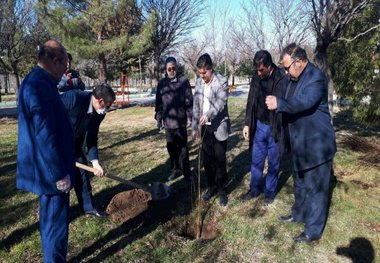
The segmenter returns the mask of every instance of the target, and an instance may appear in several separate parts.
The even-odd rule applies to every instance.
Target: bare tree
[[[312,32],[310,29],[311,23],[310,18],[306,9],[304,3],[295,1],[283,0],[265,0],[267,12],[271,20],[271,23],[274,36],[272,39],[271,50],[273,47],[276,51],[281,52],[283,47],[287,44],[292,42],[296,42],[301,44],[310,37]]]
[[[16,94],[20,85],[20,65],[23,59],[30,60],[30,54],[33,49],[32,33],[34,32],[32,28],[34,26],[32,17],[33,15],[32,5],[31,1],[23,1],[9,0],[3,2],[1,13],[0,34],[0,63],[2,70],[6,75],[10,73],[14,75],[16,80]]]
[[[196,79],[197,69],[196,64],[198,59],[202,54],[204,51],[206,47],[206,41],[201,41],[193,40],[183,45],[180,50],[180,56],[181,58],[185,63],[194,73]]]
[[[231,26],[228,20],[231,12],[230,3],[231,5],[231,0],[228,0],[221,5],[220,6],[220,1],[214,0],[207,14],[207,26],[204,33],[205,37],[207,40],[209,52],[213,60],[213,64],[217,68],[221,67],[223,62],[226,63],[227,42],[227,40]],[[225,68],[226,70],[226,64],[224,64]]]
[[[241,56],[245,59],[250,59],[253,57],[256,50],[265,48],[267,36],[264,31],[264,24],[265,8],[262,1],[258,0],[249,0],[249,2],[244,2],[242,6],[243,12],[238,18],[231,21],[230,40],[233,47],[240,52]],[[260,12],[256,11],[260,9]]]
[[[327,58],[328,58],[327,53],[328,48],[332,43],[337,41],[350,21],[363,11],[372,0],[357,1],[351,0],[336,1],[332,0],[321,0],[317,1],[313,0],[308,0],[311,11],[311,18],[316,36],[316,46],[314,52],[315,56],[314,60],[327,76],[329,81],[329,101],[332,102],[333,94],[333,85],[331,77],[331,74]],[[367,31],[364,28],[363,31]]]
[[[202,20],[201,19],[204,1],[200,0],[142,0],[143,7],[148,14],[155,14],[157,17],[157,25],[152,38],[152,57],[154,64],[155,79],[159,79],[159,68],[160,58],[165,52],[186,40],[193,29],[201,25]]]
[[[235,84],[235,73],[239,64],[241,57],[240,53],[235,47],[233,43],[235,43],[234,42],[230,40],[227,44],[226,60],[227,66],[231,74],[232,82],[232,86],[236,85]]]

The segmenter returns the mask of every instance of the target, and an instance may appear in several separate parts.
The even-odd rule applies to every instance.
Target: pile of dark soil
[[[106,212],[110,215],[113,222],[118,223],[125,222],[137,216],[148,209],[148,202],[152,199],[151,194],[140,189],[134,189],[134,190],[122,192],[114,196],[107,207]]]

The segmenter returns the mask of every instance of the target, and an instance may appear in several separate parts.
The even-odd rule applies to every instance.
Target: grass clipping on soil
[[[151,194],[140,189],[134,189],[130,191],[125,191],[115,195],[107,207],[106,211],[111,217],[112,221],[116,223],[120,223],[125,222],[137,216],[148,209],[148,202],[152,199]]]

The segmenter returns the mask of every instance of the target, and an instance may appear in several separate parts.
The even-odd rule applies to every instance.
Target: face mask
[[[101,115],[105,115],[106,113],[106,109],[104,108],[100,109],[98,109],[96,110],[97,114]]]

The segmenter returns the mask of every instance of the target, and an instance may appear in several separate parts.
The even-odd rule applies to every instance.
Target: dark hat
[[[165,65],[170,64],[168,63],[174,64],[178,63],[177,62],[175,58],[173,57],[168,57],[165,62]]]

